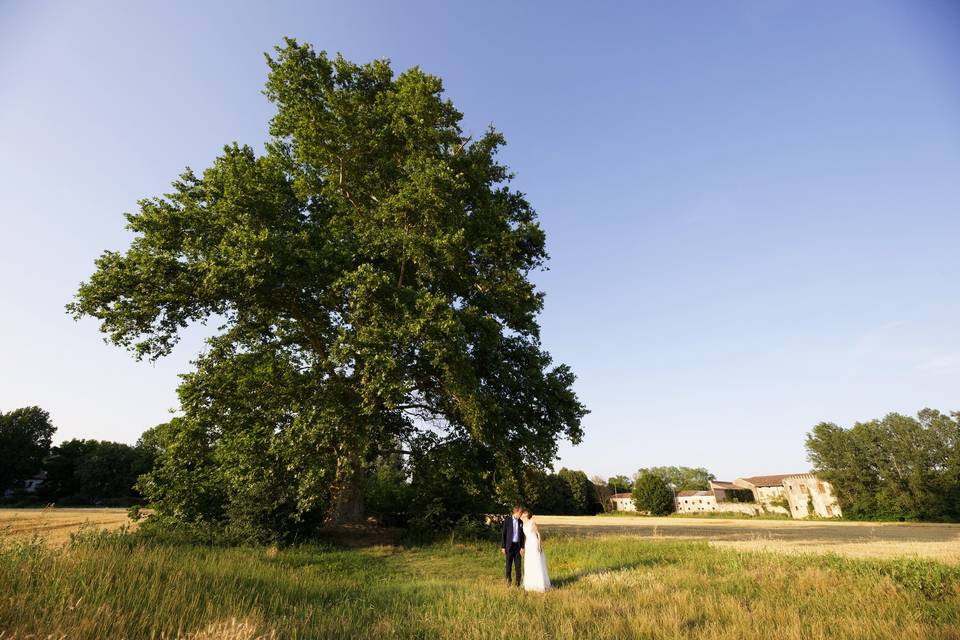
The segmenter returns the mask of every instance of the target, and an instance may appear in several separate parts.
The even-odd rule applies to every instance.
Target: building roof
[[[678,497],[707,496],[711,496],[713,495],[712,491],[698,490],[683,490],[676,493],[677,498]]]
[[[610,496],[611,499],[625,499],[632,498],[632,494],[630,493],[615,493]]]
[[[712,488],[717,489],[727,489],[732,490],[743,489],[743,488],[731,482],[723,481],[711,481],[710,484]]]
[[[739,479],[758,487],[764,487],[781,486],[784,479],[808,474],[801,474],[794,473],[790,474],[769,475],[749,477]]]

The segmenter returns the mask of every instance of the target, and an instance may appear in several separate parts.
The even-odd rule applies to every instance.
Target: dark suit
[[[515,582],[518,587],[521,581],[521,556],[520,552],[523,548],[525,543],[525,535],[523,531],[522,521],[515,519],[511,515],[504,520],[502,532],[502,549],[505,551],[506,561],[505,573],[508,584],[511,584],[511,569],[515,567]],[[516,522],[517,532],[517,541],[513,542],[514,528],[514,522]]]

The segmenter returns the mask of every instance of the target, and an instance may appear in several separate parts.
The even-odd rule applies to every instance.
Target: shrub
[[[660,477],[648,472],[640,475],[636,481],[633,491],[633,501],[638,511],[644,511],[656,516],[667,515],[673,512],[675,508],[673,492]]]

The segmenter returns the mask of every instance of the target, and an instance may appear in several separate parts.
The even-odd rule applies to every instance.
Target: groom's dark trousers
[[[511,517],[507,517],[503,523],[502,536],[502,546],[506,561],[505,573],[508,584],[512,582],[511,572],[515,574],[515,582],[518,587],[521,582],[521,551],[524,547],[525,539],[522,526],[522,522]],[[513,541],[514,535],[514,527],[516,527],[517,541]]]
[[[511,569],[514,568],[516,586],[519,586],[521,581],[521,553],[520,555],[521,546],[517,543],[509,543],[509,546],[506,550],[506,564],[505,571],[507,583],[511,584]]]

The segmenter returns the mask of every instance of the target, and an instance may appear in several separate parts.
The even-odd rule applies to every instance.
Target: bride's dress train
[[[544,592],[551,588],[545,555],[540,549],[540,543],[539,532],[529,520],[523,526],[526,539],[524,553],[523,587],[525,591]]]

